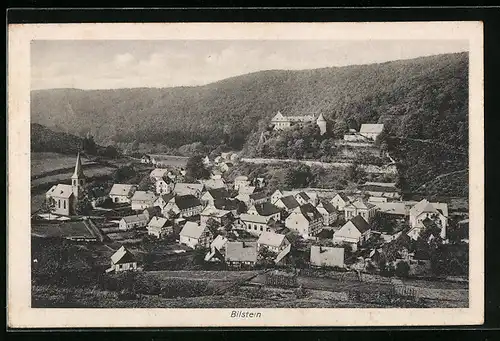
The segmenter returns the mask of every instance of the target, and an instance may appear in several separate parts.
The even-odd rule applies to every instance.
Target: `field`
[[[73,170],[72,170],[46,176],[31,180],[31,188],[43,185],[53,184],[60,183],[68,183],[69,185],[69,180],[73,174]],[[116,169],[108,166],[96,165],[92,165],[92,168],[84,168],[84,173],[87,178],[91,178],[104,176],[112,174]]]
[[[32,224],[31,234],[41,237],[54,237],[69,238],[76,237],[91,238],[95,238],[95,237],[91,230],[81,221],[77,221],[73,222],[67,222],[63,224],[55,223],[36,224]]]
[[[71,167],[74,167],[76,162],[76,155],[66,155],[57,153],[47,152],[36,152],[31,154],[31,176],[37,176],[42,174],[60,169]],[[90,162],[87,158],[82,157],[82,164],[84,165]]]

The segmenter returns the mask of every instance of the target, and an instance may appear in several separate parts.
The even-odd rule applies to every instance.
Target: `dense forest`
[[[241,150],[248,155],[256,152],[256,148],[262,148],[262,133],[268,131],[270,120],[278,110],[287,115],[323,115],[330,123],[331,138],[348,128],[358,128],[363,123],[384,123],[387,135],[401,140],[386,146],[396,157],[407,188],[414,190],[438,175],[467,168],[467,154],[468,136],[468,53],[455,53],[375,64],[293,71],[281,70],[263,71],[230,78],[203,86],[189,87],[100,90],[57,89],[32,91],[31,102],[32,122],[45,125],[49,128],[82,136],[89,131],[99,144],[128,146],[148,145],[165,146],[166,150],[187,154],[192,150],[203,152],[224,148]],[[315,158],[328,160],[336,151],[325,152],[331,144],[328,139],[304,138],[290,135],[286,146],[279,146],[279,139],[270,142],[257,154],[278,157]]]

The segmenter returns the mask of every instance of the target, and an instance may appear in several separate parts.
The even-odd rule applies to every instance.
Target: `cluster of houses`
[[[229,184],[222,177],[214,175],[209,179],[192,183],[178,182],[178,174],[166,168],[156,168],[149,173],[155,184],[155,190],[142,191],[132,184],[114,184],[108,194],[114,204],[129,205],[135,214],[122,217],[118,224],[118,229],[123,231],[145,229],[149,235],[159,238],[175,234],[178,243],[194,249],[201,246],[208,250],[205,258],[207,262],[220,261],[235,267],[256,265],[260,249],[265,248],[273,254],[275,263],[281,262],[290,251],[291,245],[286,236],[291,231],[306,240],[317,240],[323,231],[333,231],[332,242],[340,247],[311,247],[311,265],[341,266],[344,252],[335,250],[349,247],[354,251],[363,246],[375,234],[379,234],[385,242],[390,242],[399,236],[382,234],[371,226],[376,215],[383,214],[406,220],[411,228],[406,234],[416,240],[430,219],[436,222],[441,228],[441,238],[446,238],[448,208],[446,203],[433,203],[424,199],[419,202],[403,202],[394,183],[383,183],[367,182],[353,193],[348,194],[340,192],[328,199],[315,191],[292,190],[286,191],[278,189],[273,192],[267,191],[264,178],[251,179],[244,175],[238,176]],[[71,215],[85,181],[80,158],[78,154],[71,185],[55,185],[47,193],[47,197],[52,199],[55,204],[55,214]],[[134,259],[124,247],[117,251],[118,255],[113,257],[111,271],[119,271],[137,268],[133,261],[126,262],[122,259]]]

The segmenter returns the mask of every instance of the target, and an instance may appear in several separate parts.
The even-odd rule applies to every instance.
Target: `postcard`
[[[332,23],[198,23],[18,24],[8,26],[8,325],[13,328],[170,327],[399,326],[478,325],[484,320],[483,37],[482,22],[341,22]]]

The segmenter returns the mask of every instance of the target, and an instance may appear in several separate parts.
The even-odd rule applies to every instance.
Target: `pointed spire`
[[[320,115],[318,117],[317,122],[324,121],[326,122],[326,120],[322,114],[321,112]]]
[[[82,165],[80,156],[80,152],[78,152],[76,161],[75,170],[72,176],[72,178],[79,178],[84,177]]]

